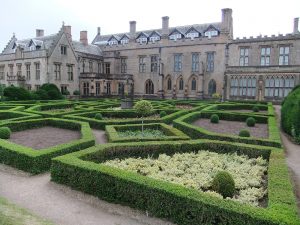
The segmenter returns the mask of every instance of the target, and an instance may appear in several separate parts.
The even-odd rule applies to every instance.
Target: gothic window
[[[183,90],[184,88],[184,83],[183,78],[180,78],[179,83],[179,90]]]
[[[249,62],[249,48],[247,47],[243,47],[241,48],[240,49],[240,58],[239,65],[242,66],[248,66]]]
[[[73,66],[74,65],[71,64],[67,65],[68,75],[68,79],[69,81],[73,81],[74,79],[73,70]]]
[[[194,91],[196,90],[196,78],[192,78],[191,85],[191,90]]]
[[[152,55],[151,58],[151,72],[155,73],[158,72],[158,56],[156,55]]]
[[[95,85],[96,83],[96,96],[99,96],[100,94],[100,89],[101,91],[100,86],[100,82],[96,82]]]
[[[172,90],[172,82],[170,76],[167,81],[167,90]]]
[[[207,72],[213,72],[214,70],[214,52],[208,52],[207,55]]]
[[[31,65],[29,64],[30,63],[26,64],[26,80],[30,80],[31,78],[31,68],[30,70]]]
[[[121,58],[121,73],[127,73],[127,58]]]
[[[198,72],[199,70],[199,53],[192,53],[192,72]]]
[[[289,65],[289,52],[290,50],[289,46],[281,46],[279,49],[279,65]]]
[[[55,69],[54,67],[55,80],[61,80],[61,64],[56,63],[55,65],[54,63],[54,65]]]
[[[209,81],[208,88],[208,94],[211,95],[215,93],[216,93],[216,83],[214,79],[212,79]]]
[[[89,94],[89,83],[88,82],[84,82],[83,85],[83,95],[88,96]]]
[[[261,66],[269,66],[270,64],[270,56],[271,48],[269,47],[262,47],[261,50]]]
[[[238,87],[239,89],[238,82],[238,78],[236,77],[231,77],[230,90],[230,95],[233,96],[238,96]]]
[[[154,87],[153,83],[150,79],[146,81],[145,86],[145,90],[146,94],[154,94]]]
[[[294,76],[267,76],[265,80],[265,97],[274,98],[283,98],[287,96],[288,94],[293,88],[295,84],[294,83]]]
[[[36,76],[36,80],[40,80],[40,63],[35,63],[35,68]]]
[[[174,57],[174,72],[181,72],[182,70],[182,54],[175,54]]]
[[[145,73],[146,71],[146,56],[140,56],[139,59],[139,72],[141,73]]]

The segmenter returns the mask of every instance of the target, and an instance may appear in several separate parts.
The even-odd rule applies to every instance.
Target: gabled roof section
[[[119,41],[119,37],[115,35],[111,35],[111,37],[107,40],[108,42],[112,40],[112,39],[116,39],[114,40]]]
[[[17,37],[16,39],[15,34],[13,34],[13,35],[3,50],[1,54],[7,54],[12,53],[14,52],[13,47],[16,47]]]
[[[156,31],[152,31],[149,36],[150,37],[154,36],[158,36],[161,37],[161,34]]]
[[[127,34],[123,34],[120,39],[120,41],[124,39],[130,39],[128,35]]]
[[[80,53],[92,55],[98,56],[102,56],[103,55],[101,49],[96,45],[90,44],[86,45],[79,41],[72,41],[72,45],[76,53]]]
[[[183,26],[171,27],[169,29],[169,35],[175,29],[179,31],[181,34],[185,34],[189,29],[193,28],[202,34],[208,29],[208,27],[212,25],[214,27],[219,31],[221,28],[221,22],[217,22],[219,23],[200,24],[196,24]],[[102,45],[107,43],[108,40],[113,34],[105,35],[101,35],[97,34],[92,42],[92,44]],[[157,32],[159,34],[163,33],[161,28],[158,29],[156,29],[137,31],[135,34],[135,36],[139,35],[142,32],[148,35],[148,38],[153,32]],[[123,32],[125,33],[118,33],[113,35],[115,35],[119,37],[123,37],[125,35],[129,37],[131,33],[127,32]]]
[[[216,30],[216,31],[220,32],[220,29],[216,28],[214,25],[210,24],[204,31],[204,33],[208,31]]]
[[[179,30],[176,28],[174,29],[172,29],[174,30],[169,33],[169,36],[175,33],[180,33],[178,34],[184,35],[184,33],[183,33]]]
[[[144,32],[140,32],[136,38],[137,39],[141,38],[142,37],[148,38],[148,34],[147,34]]]
[[[191,33],[195,33],[193,32],[197,33],[201,33],[197,30],[192,26],[192,27],[188,29],[185,33],[186,34]]]

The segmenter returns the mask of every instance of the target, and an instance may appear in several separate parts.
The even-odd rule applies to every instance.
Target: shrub
[[[95,115],[95,119],[99,120],[103,120],[101,119],[103,118],[101,113],[96,113]]]
[[[161,118],[167,115],[168,114],[164,111],[161,111],[160,114],[160,118]]]
[[[218,93],[214,93],[213,95],[212,93],[212,98],[215,99],[221,99],[222,96]]]
[[[252,109],[253,112],[259,112],[259,107],[258,106],[254,106]]]
[[[219,116],[216,114],[212,114],[210,118],[211,123],[219,123]]]
[[[146,116],[152,114],[153,110],[153,107],[150,101],[145,100],[141,100],[137,102],[134,106],[134,108],[139,115],[143,117],[144,116]]]
[[[43,84],[40,89],[45,90],[47,93],[49,97],[48,99],[53,100],[62,99],[62,94],[61,94],[59,89],[58,88],[55,84],[47,83],[45,84]]]
[[[253,117],[249,117],[246,119],[246,123],[248,127],[254,127],[256,122],[256,121]]]
[[[17,87],[11,86],[10,87],[6,87],[4,90],[4,96],[9,100],[29,100],[31,99],[31,95],[29,91],[21,87]]]
[[[247,130],[244,129],[240,131],[239,134],[240,137],[250,137],[250,132]]]
[[[47,91],[43,89],[41,89],[35,92],[34,93],[34,98],[41,100],[45,100],[49,99],[49,97]]]
[[[222,172],[218,172],[214,178],[212,184],[212,189],[216,192],[220,194],[225,198],[229,197],[232,198],[234,194],[235,188],[235,183],[232,177],[229,173],[225,171],[220,171]]]
[[[80,95],[80,91],[78,90],[74,90],[73,95]]]
[[[0,138],[3,139],[9,139],[11,134],[11,131],[9,127],[0,127]]]

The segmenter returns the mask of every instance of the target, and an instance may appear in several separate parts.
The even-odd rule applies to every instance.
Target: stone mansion
[[[183,26],[169,27],[169,17],[162,17],[162,28],[137,32],[135,21],[130,21],[130,32],[106,35],[101,34],[101,28],[97,27],[97,34],[92,42],[88,44],[87,31],[80,31],[80,41],[72,40],[71,26],[62,25],[58,33],[51,35],[44,35],[44,30],[36,29],[36,36],[29,39],[18,39],[14,34],[0,55],[0,84],[22,86],[30,90],[37,90],[44,83],[54,83],[63,91],[68,90],[72,96],[74,90],[79,90],[81,97],[97,97],[120,96],[126,93],[134,93],[135,96],[153,98],[196,99],[209,98],[215,93],[222,95],[224,99],[249,99],[281,101],[295,85],[300,84],[300,34],[298,28],[298,18],[294,18],[294,28],[291,34],[283,35],[261,36],[239,39],[233,39],[233,26],[232,9],[222,9],[222,17],[221,22]]]

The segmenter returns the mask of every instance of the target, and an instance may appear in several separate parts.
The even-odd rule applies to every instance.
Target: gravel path
[[[92,129],[92,131],[95,137],[96,144],[103,144],[107,143],[107,138],[105,132],[106,131],[100,130]]]
[[[33,176],[26,173],[4,165],[0,164],[0,196],[4,197],[13,203],[25,208],[26,208],[35,214],[51,221],[58,225],[171,225],[173,224],[156,218],[148,217],[140,211],[134,210],[130,208],[115,204],[108,203],[97,198],[71,189],[67,187],[51,182],[49,173]]]
[[[37,150],[46,148],[65,143],[78,139],[80,139],[81,135],[79,131],[70,130],[47,126],[39,128],[38,128],[21,131],[16,132],[12,132],[9,141],[25,146],[30,147]]]
[[[297,202],[299,214],[300,214],[300,146],[293,143],[285,133],[281,130],[281,138],[284,148],[286,156],[286,160],[291,173],[295,189],[296,196],[297,198]],[[279,106],[275,106],[275,110],[277,115],[278,128],[280,125],[281,106],[277,105]]]
[[[263,138],[268,138],[268,125],[266,124],[255,123],[255,127],[248,127],[245,122],[231,121],[221,120],[220,119],[218,124],[210,123],[210,119],[206,119],[202,118],[193,122],[193,125],[205,128],[206,129],[213,132],[226,134],[233,135],[239,135],[240,130],[243,129],[247,129],[252,137]]]

